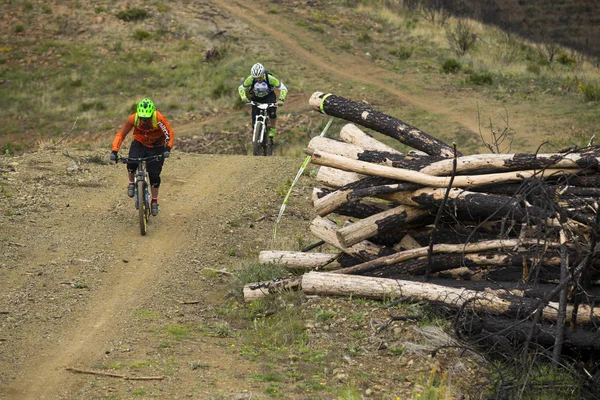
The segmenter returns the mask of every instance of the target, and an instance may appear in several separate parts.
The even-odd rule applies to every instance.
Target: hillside
[[[240,302],[241,285],[251,278],[259,282],[287,272],[257,265],[258,251],[270,249],[299,250],[316,241],[307,230],[314,213],[310,199],[316,169],[310,166],[293,192],[277,237],[273,238],[274,220],[290,183],[304,159],[303,149],[329,119],[310,109],[308,99],[314,91],[330,92],[365,103],[451,143],[455,141],[465,154],[484,150],[481,136],[488,138],[493,129],[509,129],[514,151],[534,151],[546,141],[547,151],[573,144],[585,145],[597,130],[600,119],[597,101],[584,101],[574,75],[590,71],[589,63],[574,70],[561,66],[535,73],[520,65],[497,69],[492,55],[506,49],[497,32],[478,26],[484,36],[473,53],[459,58],[446,48],[441,27],[427,24],[419,16],[399,14],[361,2],[271,1],[162,1],[15,0],[3,5],[0,15],[0,185],[0,399],[130,399],[134,398],[261,399],[339,399],[478,398],[503,394],[490,362],[451,336],[449,322],[424,304],[410,303],[385,308],[383,303],[360,299],[307,298],[298,292],[250,306]],[[107,163],[110,142],[138,99],[150,96],[175,128],[175,148],[164,169],[160,216],[152,219],[147,237],[139,236],[134,206],[125,193],[125,169]],[[260,159],[248,156],[249,111],[237,101],[236,87],[255,61],[260,61],[290,88],[290,96],[279,113],[278,157]],[[71,373],[68,367],[127,377],[163,377],[154,381]],[[493,85],[470,84],[473,71],[492,74]],[[456,73],[444,73],[442,64],[456,57],[464,69]],[[118,17],[135,9],[148,13],[143,19],[128,21]],[[345,122],[337,120],[329,131],[334,137]],[[393,315],[408,319],[382,328]],[[205,58],[215,51],[218,55],[213,61]]]
[[[514,32],[535,41],[552,41],[567,47],[573,48],[598,59],[600,55],[600,3],[594,0],[578,1],[565,0],[561,1],[545,0],[524,1],[512,0],[502,0],[481,2],[465,0],[461,2],[463,8],[455,7],[457,2],[448,2],[448,7],[455,12],[468,15],[489,24],[496,25],[507,31]]]

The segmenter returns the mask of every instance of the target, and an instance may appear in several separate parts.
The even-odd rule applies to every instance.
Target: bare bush
[[[437,23],[442,26],[445,26],[450,16],[449,11],[444,8],[442,0],[426,0],[422,2],[419,11],[421,16],[426,20],[432,23]]]
[[[446,30],[446,37],[451,48],[458,56],[462,56],[468,52],[474,45],[477,39],[477,35],[474,31],[474,27],[465,19],[459,19],[455,27],[453,28],[448,27]]]

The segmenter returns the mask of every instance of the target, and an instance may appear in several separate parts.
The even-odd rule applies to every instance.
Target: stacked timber
[[[309,294],[379,298],[402,297],[441,303],[472,316],[458,328],[466,330],[478,329],[493,335],[518,321],[511,334],[532,340],[531,336],[522,332],[524,326],[542,330],[552,337],[566,325],[570,325],[569,334],[560,336],[561,344],[600,350],[600,308],[600,279],[598,233],[600,186],[600,147],[572,148],[554,153],[462,155],[457,149],[397,119],[342,97],[316,92],[310,99],[311,106],[323,113],[350,121],[340,130],[340,140],[316,137],[311,140],[306,151],[314,165],[320,165],[312,198],[316,215],[310,226],[310,232],[335,252],[304,252],[262,251],[260,262],[281,264],[307,273],[293,281],[293,285]],[[359,128],[357,124],[397,140],[415,150],[405,154],[377,140]],[[249,285],[244,292],[248,301],[264,293],[274,293],[283,285],[269,287],[268,283]],[[490,318],[480,319],[484,311]]]

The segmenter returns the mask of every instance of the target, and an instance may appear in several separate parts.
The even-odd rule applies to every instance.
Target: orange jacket
[[[147,147],[159,147],[164,146],[173,147],[174,135],[172,128],[164,115],[156,110],[156,118],[144,125],[138,120],[138,126],[135,126],[136,118],[136,113],[130,115],[116,135],[113,142],[112,147],[112,151],[119,151],[123,141],[130,131],[133,129],[133,138]]]

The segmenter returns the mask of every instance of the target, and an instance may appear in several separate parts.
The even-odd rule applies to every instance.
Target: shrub
[[[373,41],[369,34],[365,32],[365,33],[360,34],[357,39],[360,42],[365,43]]]
[[[472,73],[467,80],[471,83],[477,85],[490,85],[493,83],[493,79],[490,73],[484,72],[480,73]]]
[[[527,71],[536,75],[538,75],[541,73],[541,69],[540,65],[536,64],[528,64],[526,68]]]
[[[577,64],[577,61],[573,58],[571,57],[567,54],[563,52],[562,54],[561,52],[557,58],[557,62],[566,66],[572,67],[573,66]]]
[[[600,84],[590,83],[586,83],[580,82],[578,86],[578,90],[583,94],[586,101],[600,101]]]
[[[446,29],[446,37],[450,47],[457,55],[462,56],[468,52],[476,42],[477,37],[471,24],[470,24],[465,20],[459,19],[455,27]]]
[[[17,24],[14,29],[15,33],[21,33],[25,31],[25,29],[24,25],[20,24]]]
[[[140,29],[139,29],[134,32],[134,38],[140,41],[142,41],[150,38],[151,36],[151,34],[147,31]]]
[[[396,56],[397,58],[401,60],[405,60],[411,57],[413,50],[412,48],[407,48],[403,46],[399,47],[400,48],[389,50],[389,54]]]
[[[146,19],[148,17],[148,13],[146,10],[138,8],[127,8],[126,10],[119,12],[116,16],[120,19],[127,22]]]
[[[93,101],[91,102],[84,102],[80,104],[80,110],[83,111],[87,111],[95,109],[96,110],[106,110],[107,106],[101,101]]]
[[[458,60],[454,59],[447,59],[442,65],[442,70],[446,73],[456,73],[460,71],[462,67],[462,66]]]

